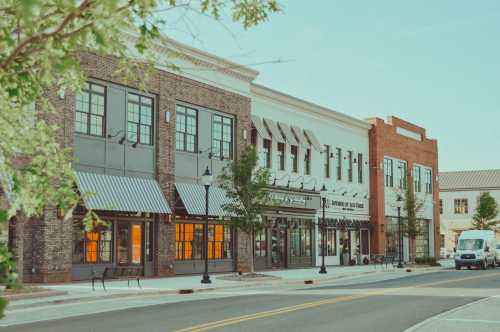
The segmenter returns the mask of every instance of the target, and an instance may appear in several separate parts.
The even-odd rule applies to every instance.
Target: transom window
[[[81,93],[76,96],[75,128],[75,132],[95,136],[105,136],[105,115],[106,87],[93,83],[86,83]]]
[[[212,128],[212,154],[216,157],[227,159],[232,159],[233,155],[233,121],[231,118],[218,115],[213,115]]]
[[[197,152],[197,110],[195,109],[179,105],[177,105],[176,112],[176,150],[180,151],[193,152]]]
[[[127,118],[127,139],[131,142],[149,145],[153,145],[153,99],[149,97],[144,96],[133,93],[128,93]]]
[[[204,224],[176,224],[176,260],[189,260],[204,259],[203,254],[204,244],[203,240]],[[230,226],[219,224],[208,224],[208,259],[228,259],[232,258],[232,234]]]

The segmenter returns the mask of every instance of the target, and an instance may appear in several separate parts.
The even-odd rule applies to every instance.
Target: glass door
[[[273,268],[281,268],[285,267],[286,257],[286,228],[278,223],[276,226],[271,229],[271,262]]]
[[[142,223],[138,222],[123,222],[117,221],[117,243],[116,247],[117,253],[117,265],[125,266],[132,265],[141,265],[142,261],[143,245],[142,241],[143,237],[142,228]]]

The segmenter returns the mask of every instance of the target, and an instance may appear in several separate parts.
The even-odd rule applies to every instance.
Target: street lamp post
[[[202,176],[202,182],[205,188],[205,217],[204,240],[204,253],[205,265],[203,277],[200,283],[206,284],[210,284],[211,282],[208,272],[208,232],[209,198],[209,188],[212,182],[213,178],[208,166]]]
[[[320,193],[322,204],[322,224],[321,228],[322,240],[321,246],[322,244],[322,264],[319,273],[322,274],[326,274],[327,272],[325,264],[325,255],[326,249],[325,251],[326,236],[325,231],[326,233],[326,226],[325,211],[327,195],[327,190],[324,184],[320,192]]]
[[[398,195],[396,202],[398,218],[398,252],[399,250],[398,259],[398,263],[397,268],[403,268],[402,260],[403,248],[402,240],[401,225],[401,208],[403,201],[402,196]]]

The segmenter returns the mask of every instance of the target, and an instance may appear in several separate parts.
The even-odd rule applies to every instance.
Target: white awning
[[[282,131],[285,136],[287,143],[291,144],[292,145],[298,145],[298,143],[290,129],[290,128],[288,125],[281,122],[278,122],[278,126],[280,127]]]
[[[265,118],[263,118],[265,124],[271,133],[273,139],[280,143],[285,143],[283,136],[280,131],[276,124],[273,120]]]
[[[304,148],[306,148],[306,149],[310,147],[310,144],[304,135],[303,130],[300,128],[295,126],[291,126],[292,130],[299,141],[300,145]]]
[[[323,147],[315,135],[313,131],[305,129],[305,131],[304,129],[305,134],[315,149],[320,152],[323,150]]]
[[[256,129],[258,134],[264,139],[270,139],[270,137],[269,133],[265,127],[263,123],[261,118],[255,115],[253,115],[251,116],[252,122],[253,124]]]

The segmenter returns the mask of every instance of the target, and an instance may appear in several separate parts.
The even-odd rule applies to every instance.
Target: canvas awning
[[[265,124],[271,133],[273,139],[279,143],[285,143],[283,136],[280,131],[276,124],[273,120],[265,118],[263,118]]]
[[[291,131],[290,127],[288,125],[281,122],[278,122],[278,126],[280,127],[282,131],[285,136],[287,142],[292,145],[298,145],[298,143],[294,135]]]
[[[177,192],[188,215],[205,215],[206,211],[206,193],[204,185],[192,183],[176,183],[175,185]],[[223,205],[231,202],[230,199],[226,196],[225,191],[221,188],[214,185],[209,187],[209,216],[232,216],[223,209]]]
[[[157,181],[153,179],[109,175],[81,172],[75,172],[78,189],[83,196],[85,205],[87,209],[127,212],[134,212],[153,213],[170,214],[171,210]]]
[[[305,131],[304,129],[305,134],[315,149],[320,152],[322,151],[322,146],[321,144],[315,135],[313,131],[305,129]]]
[[[253,124],[256,129],[258,134],[264,139],[270,139],[270,137],[269,133],[265,127],[261,118],[255,115],[253,115],[251,116],[252,122]]]
[[[304,135],[304,133],[302,129],[298,127],[294,126],[291,126],[292,130],[299,141],[300,145],[304,148],[306,148],[306,149],[310,147],[310,143],[309,142]]]

